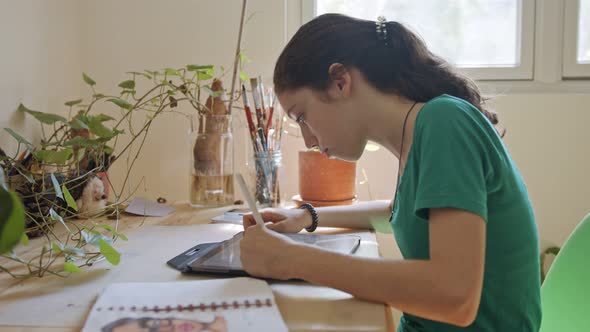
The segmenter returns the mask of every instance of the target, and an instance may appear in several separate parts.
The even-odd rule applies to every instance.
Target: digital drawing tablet
[[[242,276],[248,276],[247,272],[243,270],[240,258],[240,241],[243,235],[242,231],[230,239],[220,242],[199,244],[189,249],[177,256],[167,262],[168,265],[184,273],[207,274]],[[351,254],[355,252],[360,245],[361,236],[353,235],[300,234],[282,234],[298,242],[304,243],[344,254]]]

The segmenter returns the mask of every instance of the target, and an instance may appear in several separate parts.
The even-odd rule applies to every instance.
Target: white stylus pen
[[[257,208],[253,198],[248,189],[243,177],[240,172],[239,173],[235,174],[235,176],[242,192],[242,193],[246,200],[249,207],[253,214],[255,220],[258,226],[259,225],[264,226],[264,222]]]

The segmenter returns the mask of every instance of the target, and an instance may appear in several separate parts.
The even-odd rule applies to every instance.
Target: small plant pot
[[[302,201],[311,202],[340,202],[334,205],[348,204],[352,204],[356,197],[356,163],[335,159],[330,159],[320,152],[314,151],[299,151],[299,196]]]

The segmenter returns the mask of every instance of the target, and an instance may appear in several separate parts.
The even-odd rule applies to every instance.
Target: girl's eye
[[[303,123],[304,123],[304,121],[303,114],[299,115],[296,119],[296,122],[300,124]]]

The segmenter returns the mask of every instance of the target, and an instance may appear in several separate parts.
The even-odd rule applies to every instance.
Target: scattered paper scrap
[[[163,204],[158,203],[139,197],[135,197],[129,205],[125,210],[125,212],[132,214],[144,216],[148,216],[161,217],[165,216],[175,211],[176,209],[170,206]]]

